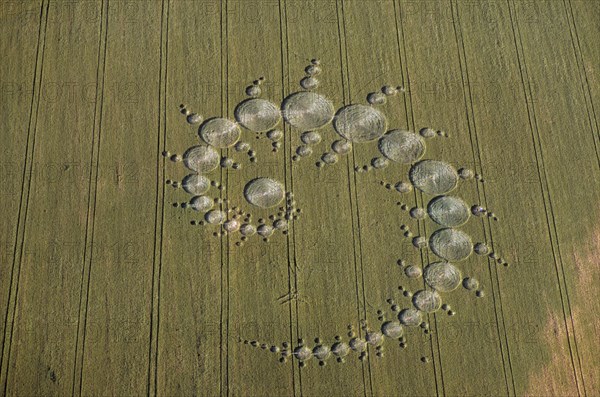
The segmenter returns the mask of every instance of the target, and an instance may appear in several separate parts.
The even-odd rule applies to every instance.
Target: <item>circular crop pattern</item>
[[[190,205],[194,210],[202,212],[205,212],[213,208],[214,203],[212,199],[206,196],[196,196],[191,199],[190,204]]]
[[[216,148],[224,148],[232,146],[239,140],[241,133],[239,126],[237,124],[230,120],[222,118],[214,118],[204,122],[199,129],[199,135],[204,142]]]
[[[434,312],[440,309],[442,302],[440,295],[435,291],[421,290],[416,292],[413,296],[413,306],[420,311],[428,313]]]
[[[441,161],[433,160],[423,160],[414,165],[409,172],[409,178],[414,186],[425,193],[435,195],[444,194],[453,190],[457,185],[459,177],[457,171],[449,164]]]
[[[434,262],[425,267],[423,276],[427,284],[434,289],[441,292],[449,292],[455,290],[461,283],[461,273],[458,268],[451,264],[446,262]]]
[[[244,194],[246,199],[249,203],[262,208],[268,208],[273,207],[280,203],[283,200],[285,193],[283,186],[278,181],[268,178],[256,178],[247,183],[244,189]]]
[[[412,308],[404,309],[399,313],[398,318],[401,323],[406,326],[412,327],[413,326],[418,326],[422,321],[422,316],[419,310]]]
[[[311,358],[313,354],[310,348],[309,348],[305,346],[299,346],[301,347],[297,347],[294,351],[294,355],[298,360],[303,361],[307,360]]]
[[[211,183],[210,179],[202,175],[194,174],[190,174],[185,177],[182,182],[182,186],[185,191],[190,194],[197,195],[201,195],[205,193],[210,189]]]
[[[468,205],[461,199],[457,197],[447,196],[437,196],[429,202],[427,210],[430,218],[441,226],[452,227],[460,226],[467,222],[470,216],[470,210]]]
[[[328,346],[324,345],[317,345],[313,350],[313,354],[316,358],[320,360],[324,360],[328,358],[330,356],[331,352],[330,348]]]
[[[367,342],[363,339],[354,337],[349,342],[349,344],[350,348],[355,351],[361,352],[365,350],[367,346]]]
[[[422,158],[425,152],[425,143],[422,137],[409,131],[401,130],[393,130],[388,132],[382,137],[380,138],[378,147],[380,152],[389,160],[405,164],[410,164]]]
[[[204,173],[209,172],[218,167],[219,163],[220,157],[216,150],[209,146],[195,146],[188,149],[183,156],[183,161],[186,167],[193,171],[200,173]]]
[[[345,357],[350,352],[350,348],[348,344],[344,342],[337,342],[332,345],[331,350],[334,355],[338,357]]]
[[[349,105],[339,110],[336,115],[333,122],[336,132],[344,138],[352,142],[365,142],[377,139],[383,135],[387,127],[387,121],[384,115],[378,110],[370,106],[362,105]]]
[[[284,119],[291,125],[302,131],[307,131],[320,128],[332,121],[335,111],[332,103],[324,97],[318,94],[311,92],[299,92],[290,95],[284,100],[282,108]]]
[[[383,323],[381,329],[382,334],[390,338],[395,339],[399,338],[404,335],[403,334],[403,329],[401,324],[397,321],[390,321]]]
[[[277,125],[281,119],[280,109],[276,105],[269,101],[262,99],[249,99],[240,103],[235,110],[235,117],[238,123],[248,129],[254,132],[265,132],[271,129]]]
[[[449,228],[438,230],[431,235],[429,243],[431,250],[438,256],[449,261],[460,261],[465,259],[472,254],[473,246],[470,236],[460,230]]]

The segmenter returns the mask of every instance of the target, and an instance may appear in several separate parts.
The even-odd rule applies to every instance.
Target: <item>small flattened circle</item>
[[[211,147],[202,145],[198,146],[193,146],[186,151],[183,156],[183,161],[186,167],[191,170],[200,173],[205,173],[213,170],[219,166],[220,157],[217,151]]]
[[[378,148],[381,153],[390,160],[404,164],[411,164],[421,159],[425,153],[426,146],[423,138],[417,134],[404,130],[393,130],[388,132],[382,137],[379,140]]]
[[[284,199],[285,193],[283,185],[274,179],[261,177],[254,179],[247,183],[244,189],[244,196],[249,203],[262,208],[268,208],[273,207],[280,203]]]
[[[455,227],[460,226],[466,223],[470,216],[470,210],[468,205],[460,198],[451,196],[437,196],[429,202],[427,210],[430,217],[433,221],[440,225],[448,227]]]
[[[459,230],[450,228],[446,228],[435,231],[431,236],[429,243],[430,247],[434,254],[448,261],[461,261],[470,256],[473,250],[473,246],[472,241],[469,235]]]
[[[425,267],[423,275],[424,279],[429,286],[434,289],[441,292],[449,292],[455,290],[461,283],[461,273],[459,269],[453,265],[447,262],[434,262]]]
[[[412,302],[416,309],[423,312],[429,313],[437,311],[441,308],[442,302],[440,295],[435,291],[421,290],[416,292],[413,296]]]
[[[478,280],[472,277],[466,277],[463,281],[462,283],[464,288],[468,290],[474,290],[479,288],[479,284],[480,285]]]
[[[237,122],[249,130],[256,132],[264,132],[269,130],[276,126],[281,119],[281,114],[280,110],[276,105],[269,101],[262,99],[252,98],[254,99],[248,99],[240,103],[236,108],[234,113]]]
[[[291,95],[284,99],[282,106],[283,116],[286,122],[302,131],[307,131],[317,129],[329,123],[333,118],[335,110],[332,103],[328,99],[321,95],[311,92],[298,92]]]
[[[199,135],[203,141],[212,146],[218,148],[224,148],[232,146],[239,140],[241,133],[239,126],[234,122],[230,120],[222,118],[214,118],[206,121],[199,127]]]
[[[382,112],[373,107],[359,104],[355,104],[344,107],[338,111],[334,119],[333,124],[336,131],[339,135],[351,142],[365,142],[374,140],[379,138],[385,133],[387,126],[387,120]]]
[[[457,171],[448,163],[436,160],[423,160],[412,166],[409,173],[409,177],[413,185],[418,189],[428,194],[436,194],[434,195],[444,194],[453,190],[457,185],[459,177]]]

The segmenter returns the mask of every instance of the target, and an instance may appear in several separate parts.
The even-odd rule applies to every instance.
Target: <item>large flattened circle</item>
[[[183,157],[183,161],[186,167],[191,170],[199,173],[203,173],[211,171],[218,167],[220,159],[220,157],[217,151],[211,147],[202,145],[190,147],[184,154]]]
[[[446,162],[435,160],[423,160],[412,166],[408,176],[415,187],[425,193],[437,195],[444,194],[453,190],[457,185],[459,177],[455,168]]]
[[[285,121],[294,127],[302,131],[308,131],[320,128],[329,123],[333,118],[335,110],[332,103],[328,99],[321,95],[311,92],[297,92],[284,99],[282,106],[282,110]]]
[[[285,193],[283,185],[279,182],[270,178],[261,177],[254,179],[247,183],[244,189],[244,195],[247,201],[251,204],[261,208],[268,208],[273,207],[280,203],[284,199]]]
[[[447,262],[435,262],[426,266],[424,270],[423,277],[427,284],[434,289],[441,292],[449,292],[455,290],[461,284],[462,278],[460,270],[453,265]]]
[[[249,130],[255,132],[264,132],[270,130],[278,124],[281,118],[281,114],[280,110],[276,105],[269,101],[262,99],[253,98],[242,102],[235,108],[235,118],[238,123]]]
[[[430,247],[434,254],[448,261],[461,261],[469,257],[473,249],[472,241],[469,235],[459,230],[451,228],[445,228],[435,231],[431,236],[429,242]]]
[[[410,164],[421,159],[425,153],[426,146],[423,138],[417,134],[404,130],[393,130],[388,132],[382,137],[379,140],[378,148],[383,155],[390,160],[404,164]]]
[[[241,133],[239,126],[234,122],[230,120],[222,118],[215,118],[205,121],[199,128],[199,135],[202,140],[213,147],[220,148],[224,148],[232,146],[239,140]]]
[[[339,135],[351,142],[368,142],[380,138],[385,133],[387,126],[387,120],[382,112],[373,107],[358,104],[343,107],[338,111],[334,119],[333,124],[336,131]]]
[[[457,197],[441,195],[434,198],[428,203],[427,211],[430,218],[438,224],[447,227],[455,227],[460,226],[467,222],[470,216],[470,210],[468,205],[461,199]]]

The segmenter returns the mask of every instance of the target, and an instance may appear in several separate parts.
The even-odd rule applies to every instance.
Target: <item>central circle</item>
[[[280,203],[284,199],[285,193],[284,188],[281,183],[273,179],[263,177],[254,179],[247,183],[244,189],[244,196],[249,203],[258,207],[265,208],[273,207]]]
[[[299,92],[291,95],[284,99],[282,107],[284,117],[286,122],[302,131],[307,131],[317,129],[329,123],[332,119],[335,111],[332,103],[324,97],[318,94],[310,92]]]

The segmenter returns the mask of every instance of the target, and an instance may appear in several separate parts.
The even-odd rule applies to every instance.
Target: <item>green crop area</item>
[[[600,0],[0,0],[0,181],[0,396],[600,396]]]

